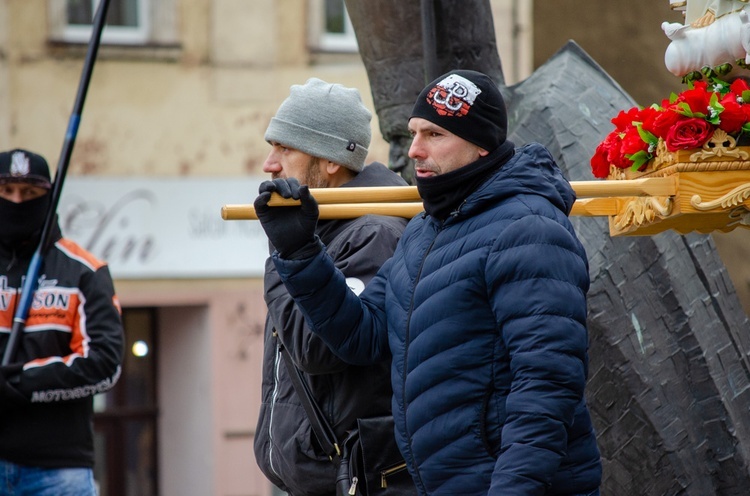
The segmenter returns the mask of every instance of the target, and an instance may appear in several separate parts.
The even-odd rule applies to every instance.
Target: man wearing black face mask
[[[42,253],[43,259],[38,282],[17,354],[8,365],[0,367],[0,494],[33,494],[37,496],[93,496],[97,494],[93,478],[93,395],[109,390],[116,383],[121,371],[123,333],[119,306],[108,267],[72,241],[63,237],[55,221],[49,242]],[[45,158],[25,150],[18,149],[0,153],[0,354],[4,354],[23,284],[32,256],[38,245],[50,202],[50,172]]]

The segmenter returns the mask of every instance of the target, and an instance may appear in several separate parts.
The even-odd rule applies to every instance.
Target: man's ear
[[[326,160],[325,163],[326,171],[329,175],[333,175],[337,173],[340,169],[342,166],[333,162],[329,160]]]

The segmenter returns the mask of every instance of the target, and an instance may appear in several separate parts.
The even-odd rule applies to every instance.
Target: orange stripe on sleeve
[[[62,238],[55,244],[72,257],[78,259],[90,266],[93,270],[97,270],[106,264],[104,261],[100,260],[71,240],[66,238]]]

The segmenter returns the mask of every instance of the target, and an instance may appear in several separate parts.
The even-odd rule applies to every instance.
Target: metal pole
[[[7,365],[13,361],[18,350],[28,314],[37,285],[44,252],[49,240],[56,217],[57,208],[70,159],[77,134],[83,107],[97,54],[110,0],[101,0],[97,10],[92,28],[92,35],[90,40],[76,97],[59,159],[51,194],[51,202],[44,224],[39,244],[32,258],[23,283],[20,300],[14,316],[12,327],[8,343],[3,355],[2,365]]]

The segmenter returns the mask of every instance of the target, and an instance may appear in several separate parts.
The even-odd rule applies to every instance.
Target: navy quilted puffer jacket
[[[324,252],[310,259],[297,261],[273,259],[280,274],[312,327],[344,360],[366,365],[392,355],[393,408],[397,441],[422,495],[584,495],[598,487],[602,478],[600,457],[584,396],[587,368],[586,294],[589,286],[588,259],[567,217],[576,196],[545,147],[532,143],[516,150],[516,154],[470,196],[444,223],[420,214],[409,223],[394,254],[358,298],[349,289]]]

